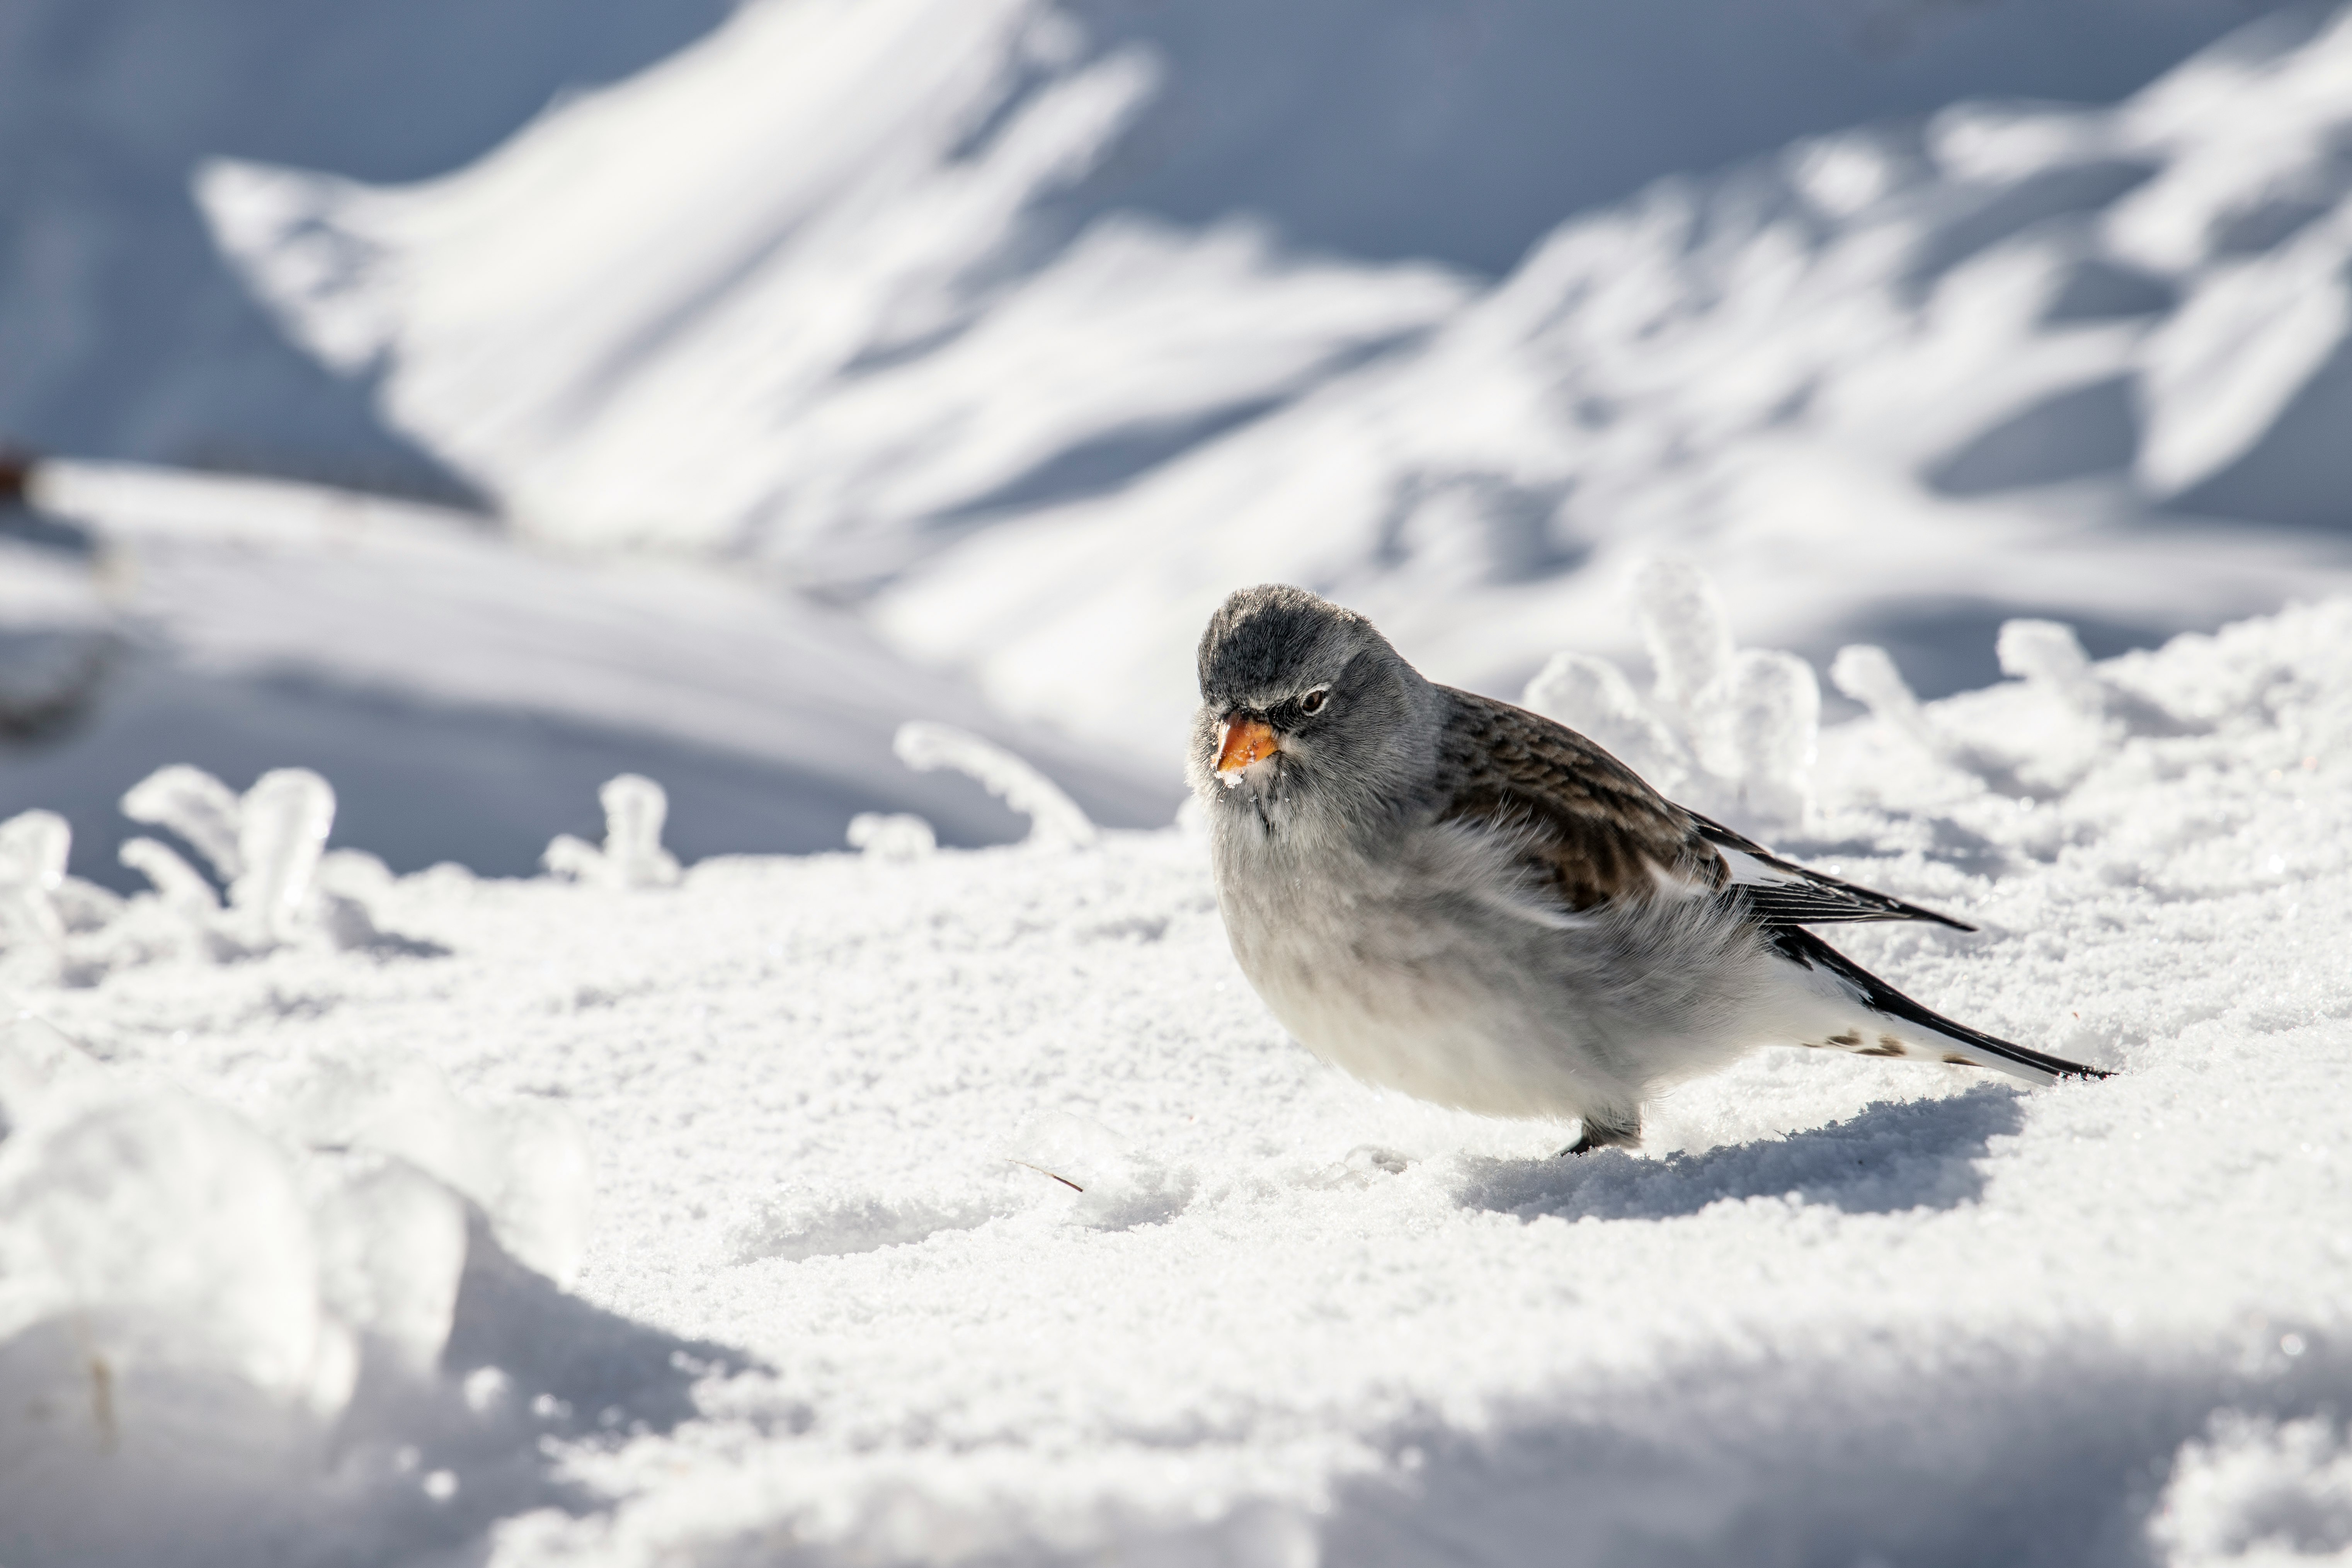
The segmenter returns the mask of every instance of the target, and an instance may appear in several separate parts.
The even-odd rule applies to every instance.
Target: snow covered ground
[[[225,911],[199,884],[121,906],[55,877],[56,825],[21,817],[0,830],[11,933],[0,977],[15,1024],[0,1046],[0,1559],[54,1563],[2282,1563],[2352,1552],[2352,1147],[2340,1110],[2352,1055],[2352,603],[2336,600],[2091,667],[2057,627],[2010,627],[2000,655],[2024,679],[1919,708],[1868,652],[1842,656],[1837,677],[1873,713],[1822,734],[1809,813],[1782,847],[1984,928],[1856,931],[1857,955],[1935,1005],[2119,1075],[2032,1094],[1969,1072],[1779,1051],[1672,1099],[1643,1152],[1555,1159],[1570,1130],[1444,1114],[1357,1087],[1282,1037],[1226,955],[1198,841],[1179,828],[930,855],[887,834],[865,855],[708,859],[674,886],[478,879],[452,866],[394,880],[351,853],[316,862],[323,785],[278,774],[241,802],[178,775],[132,803],[235,885]],[[1571,659],[1541,689],[1561,702],[1617,690],[1627,723],[1655,702]]]
[[[2351,1058],[2352,597],[2352,562],[2341,429],[2352,412],[2352,11],[2271,19],[2110,109],[1948,102],[1951,85],[2107,99],[2218,25],[2209,5],[1777,8],[1389,5],[1137,7],[1022,0],[768,0],[643,75],[552,104],[475,164],[412,184],[520,122],[556,79],[630,69],[659,28],[597,10],[536,87],[486,44],[408,143],[318,143],[323,175],[286,168],[333,107],[236,92],[325,37],[379,110],[436,59],[226,0],[216,10],[41,5],[0,20],[0,146],[73,104],[73,181],[0,158],[0,405],[148,451],[244,429],[462,472],[517,525],[289,485],[50,462],[0,540],[0,1563],[2254,1563],[2352,1555],[2352,1199],[2339,1085]],[[1430,673],[1541,706],[1794,853],[1984,927],[1853,932],[1857,955],[1935,1005],[2119,1075],[2032,1095],[1962,1072],[1779,1052],[1672,1099],[1642,1153],[1556,1160],[1572,1130],[1444,1114],[1355,1086],[1283,1038],[1234,970],[1172,785],[1194,637],[1218,595],[1266,577],[1305,582],[1372,613]],[[212,233],[337,390],[300,369],[152,223],[76,204],[122,167],[174,193],[193,149]],[[1741,640],[1807,654],[1864,716],[1812,736],[1816,679],[1802,659],[1736,648],[1668,548],[1715,573]],[[1864,70],[1821,18],[1918,28],[1916,52]],[[2106,649],[2261,611],[2268,617],[2092,667],[2056,615]],[[469,13],[488,34],[544,26],[516,0]],[[1647,634],[1663,695],[1618,672]],[[1584,92],[1522,63],[1571,58]]]
[[[0,542],[0,816],[40,805],[62,809],[75,829],[75,870],[118,886],[138,884],[114,859],[127,828],[111,802],[158,765],[194,762],[243,787],[269,767],[310,766],[338,781],[343,834],[406,871],[450,858],[497,875],[532,872],[552,828],[588,831],[599,822],[596,786],[624,771],[660,774],[678,807],[672,845],[690,859],[722,851],[835,848],[858,812],[919,812],[948,843],[980,844],[1017,837],[1023,823],[963,779],[910,773],[891,752],[900,724],[924,719],[992,735],[1044,765],[1105,823],[1134,826],[1168,822],[1181,785],[1001,720],[957,680],[909,666],[846,613],[694,560],[604,560],[519,548],[475,517],[311,487],[119,466],[46,463],[35,471],[32,511]]]

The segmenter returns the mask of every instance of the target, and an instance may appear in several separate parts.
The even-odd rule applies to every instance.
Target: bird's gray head
[[[1300,588],[1264,584],[1234,592],[1212,617],[1199,646],[1198,665],[1202,703],[1195,721],[1190,770],[1195,789],[1214,815],[1247,815],[1269,833],[1307,818],[1328,827],[1389,816],[1416,794],[1433,760],[1433,690],[1368,620]]]

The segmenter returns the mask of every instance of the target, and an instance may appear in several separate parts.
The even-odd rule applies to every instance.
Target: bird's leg
[[[1588,1115],[1583,1121],[1579,1140],[1560,1152],[1560,1157],[1587,1154],[1607,1147],[1637,1148],[1642,1141],[1638,1114],[1629,1122],[1615,1125]]]

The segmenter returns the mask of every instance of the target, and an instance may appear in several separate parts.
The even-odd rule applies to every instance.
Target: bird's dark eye
[[[1327,703],[1328,693],[1327,689],[1318,688],[1305,694],[1301,700],[1301,710],[1307,714],[1313,714],[1320,710]]]

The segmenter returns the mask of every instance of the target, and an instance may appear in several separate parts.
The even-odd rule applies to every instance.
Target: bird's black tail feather
[[[2109,1072],[2040,1052],[1984,1033],[1938,1015],[1888,985],[1811,932],[1796,926],[1773,926],[1766,929],[1767,938],[1783,956],[1809,969],[1820,968],[1856,988],[1867,1006],[1890,1016],[1930,1028],[2009,1062],[2061,1079],[2074,1078],[2095,1079],[2112,1076]]]

